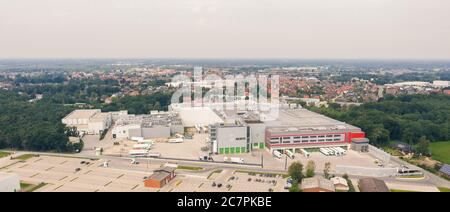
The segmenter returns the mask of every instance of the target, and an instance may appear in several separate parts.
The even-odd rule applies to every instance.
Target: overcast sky
[[[450,0],[444,0],[0,0],[0,58],[138,58],[246,58],[363,59],[450,59]]]

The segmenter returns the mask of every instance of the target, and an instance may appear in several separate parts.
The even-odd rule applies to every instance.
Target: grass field
[[[0,152],[0,158],[6,157],[10,155],[10,153],[6,152]]]
[[[450,188],[440,187],[437,188],[441,191],[439,192],[450,192]]]
[[[21,186],[22,192],[33,192],[47,185],[46,183],[41,183],[37,185],[30,184],[26,183],[21,183]]]
[[[447,142],[436,142],[430,143],[430,147],[429,147],[432,154],[432,158],[435,160],[448,164],[450,164],[450,141],[445,141]]]
[[[418,191],[404,190],[394,189],[390,189],[391,192],[396,192],[407,193],[412,192],[416,192]]]
[[[23,155],[22,155],[18,157],[14,158],[15,159],[24,161],[34,157],[36,156],[32,154],[25,154]]]
[[[201,167],[187,166],[178,166],[177,169],[181,169],[186,170],[196,171],[203,170],[203,168]]]

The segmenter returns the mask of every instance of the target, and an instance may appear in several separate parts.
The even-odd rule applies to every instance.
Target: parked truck
[[[224,157],[224,162],[231,163],[243,164],[244,163],[244,159],[235,157]]]
[[[175,139],[171,139],[170,138],[169,143],[183,143],[184,141],[185,140],[181,138],[177,138]]]
[[[294,159],[295,157],[294,153],[292,152],[294,151],[289,150],[285,150],[285,153],[289,158]]]
[[[311,157],[310,156],[310,153],[308,152],[304,149],[300,149],[301,154],[302,154],[307,158]]]
[[[273,150],[273,155],[277,158],[282,158],[282,154],[277,150]]]

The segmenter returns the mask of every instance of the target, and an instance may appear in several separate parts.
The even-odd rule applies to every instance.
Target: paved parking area
[[[36,184],[43,182],[48,184],[37,191],[48,192],[69,192],[73,191],[78,192],[103,192],[112,191],[116,192],[123,191],[155,191],[158,189],[145,188],[143,184],[143,178],[151,173],[155,168],[161,166],[155,164],[150,167],[149,171],[135,171],[102,167],[103,160],[93,161],[84,159],[57,157],[42,156],[29,159],[25,162],[18,163],[7,168],[2,171],[18,173],[22,180],[29,183]],[[90,165],[81,164],[81,161],[87,161]],[[76,171],[77,167],[82,170]]]
[[[156,141],[149,152],[156,153],[160,153],[162,157],[167,158],[171,158],[193,160],[197,160],[201,157],[205,156],[209,154],[209,152],[203,152],[201,149],[207,145],[206,138],[210,136],[206,134],[197,134],[193,136],[193,139],[185,139],[183,143],[167,143],[168,139],[151,139]],[[126,140],[122,140],[124,141],[118,142],[121,144],[116,146],[112,145],[104,149],[104,155],[129,156],[128,153],[133,147],[137,142]]]
[[[347,154],[343,156],[326,156],[319,152],[311,152],[311,156],[307,158],[297,152],[294,159],[289,158],[285,155],[280,159],[276,158],[267,150],[258,150],[247,154],[243,154],[225,155],[231,157],[238,157],[244,159],[245,163],[261,164],[262,159],[263,160],[264,168],[271,170],[275,170],[284,171],[285,169],[286,159],[287,157],[287,166],[296,161],[298,161],[305,165],[311,160],[315,161],[316,170],[323,170],[327,162],[330,162],[331,166],[331,170],[335,169],[336,165],[358,166],[367,167],[378,167],[375,161],[376,159],[371,156],[367,154],[362,154],[351,150],[347,152]],[[223,161],[224,155],[218,155],[214,156],[215,160]]]
[[[208,152],[201,151],[201,148],[206,146],[206,138],[209,137],[207,134],[195,134],[191,140],[186,140],[182,143],[156,143],[150,152],[156,152],[161,154],[165,158],[174,158],[194,160],[198,160],[200,157],[208,155]]]
[[[245,192],[267,192],[271,190],[275,192],[286,192],[284,186],[287,180],[280,177],[266,177],[258,175],[249,175],[248,173],[236,172],[235,170],[227,169],[218,174],[214,179],[210,179],[198,177],[192,177],[178,176],[177,178],[161,191],[172,192]],[[220,188],[216,185],[223,184]],[[216,186],[212,186],[214,182]],[[248,181],[250,177],[251,181]]]

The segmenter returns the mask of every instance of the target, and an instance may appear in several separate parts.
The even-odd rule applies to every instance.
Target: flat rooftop
[[[178,109],[178,112],[184,126],[189,127],[193,127],[196,125],[206,125],[206,126],[219,123],[224,123],[224,122],[211,108],[207,107],[192,107],[190,108],[182,108]]]
[[[296,132],[300,131],[303,133],[313,133],[319,131],[343,132],[351,130],[358,131],[362,130],[359,128],[345,123],[305,109],[280,109],[279,115],[277,119],[264,122],[267,127],[269,132],[277,133],[288,132]]]
[[[14,173],[12,173],[0,172],[0,182],[3,180],[8,179],[12,177],[18,177],[18,175]]]
[[[182,122],[180,118],[177,114],[169,113],[157,113],[159,114],[147,115],[125,115],[120,117],[117,121],[117,125],[139,125],[146,128],[149,128],[157,126],[181,125],[182,125]]]
[[[101,110],[97,109],[89,109],[85,110],[75,110],[73,111],[63,119],[88,119],[95,115],[95,114],[100,113],[101,113]]]
[[[110,113],[98,113],[96,114],[92,117],[90,121],[95,122],[103,122],[109,115],[110,117]]]

